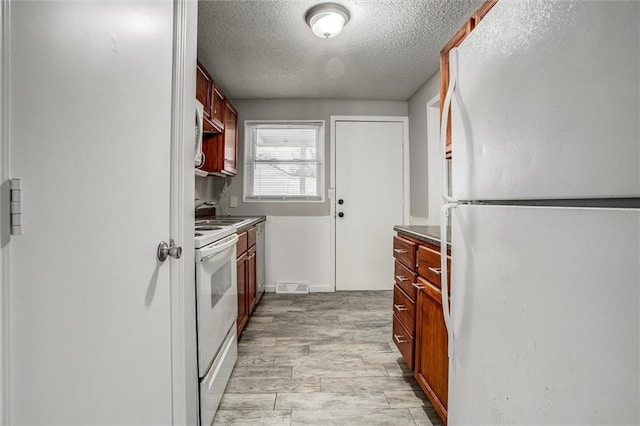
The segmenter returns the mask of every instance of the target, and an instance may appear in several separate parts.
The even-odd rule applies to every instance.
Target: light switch
[[[230,202],[229,206],[232,208],[236,208],[238,205],[238,197],[236,196],[230,196]]]

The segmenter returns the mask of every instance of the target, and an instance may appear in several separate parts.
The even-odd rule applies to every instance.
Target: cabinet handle
[[[409,310],[403,305],[394,304],[394,308],[400,312]]]
[[[398,254],[405,254],[409,252],[405,249],[394,249],[393,251]]]
[[[409,341],[400,338],[404,336],[394,334],[394,338],[398,344],[406,343]]]
[[[438,276],[442,275],[441,274],[441,268],[437,268],[429,267],[428,270]]]
[[[403,282],[408,280],[408,278],[403,276],[400,276],[396,275],[395,277],[398,281]]]
[[[421,291],[423,287],[421,286],[417,283],[412,283],[411,285],[419,291]]]

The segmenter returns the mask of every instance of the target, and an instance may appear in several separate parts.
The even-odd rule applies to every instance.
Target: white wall
[[[229,209],[231,215],[313,216],[324,216],[329,215],[329,199],[325,193],[325,203],[242,203],[243,189],[244,135],[244,120],[325,120],[325,176],[327,189],[330,172],[330,116],[335,115],[407,116],[408,110],[408,102],[394,101],[363,101],[341,100],[231,100],[239,113],[238,122],[239,134],[238,173],[236,177],[226,179],[229,184],[228,195],[238,197],[238,208]],[[214,199],[218,199],[224,182],[224,178],[207,177],[214,182],[206,184],[202,183],[197,184],[197,192],[208,191],[207,195]],[[219,213],[224,215],[224,208],[220,208]]]
[[[325,191],[329,188],[330,168],[330,116],[336,115],[381,116],[408,116],[408,102],[387,101],[315,100],[232,100],[239,113],[238,121],[239,134],[238,175],[232,178],[226,178],[229,187],[227,193],[238,198],[238,208],[228,208],[230,215],[265,215],[269,217],[267,224],[267,251],[266,262],[268,291],[274,289],[277,281],[309,282],[311,291],[329,291],[333,280],[330,273],[330,202],[326,193],[324,203],[243,203],[244,120],[325,120]],[[211,176],[206,178],[196,178],[196,196],[203,199],[219,200],[218,215],[225,215],[226,211],[221,193],[225,183],[225,178]]]
[[[331,272],[330,243],[331,239],[331,221],[329,216],[268,216],[266,224],[266,291],[274,291],[278,282],[284,282],[307,283],[311,292],[326,291],[331,291],[333,283]]]
[[[429,183],[429,174],[435,170],[429,171],[428,144],[439,144],[438,140],[429,140],[427,132],[427,103],[439,93],[440,73],[438,72],[430,79],[408,100],[409,118],[410,160],[410,212],[412,222],[416,224],[437,223],[432,221],[429,213],[430,209],[430,192],[439,193],[438,184],[434,190]]]

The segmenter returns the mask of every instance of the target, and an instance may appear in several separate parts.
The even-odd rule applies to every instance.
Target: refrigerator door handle
[[[441,240],[440,251],[440,259],[441,263],[440,274],[443,314],[448,336],[448,351],[449,359],[452,360],[455,358],[455,339],[449,304],[449,288],[448,277],[447,254],[447,247],[448,243],[447,228],[451,209],[457,207],[458,203],[447,203],[441,208],[440,229]]]
[[[448,165],[446,155],[447,130],[449,118],[449,110],[451,106],[453,95],[457,81],[457,70],[458,66],[457,57],[458,53],[457,48],[452,48],[449,53],[449,76],[450,76],[448,88],[445,97],[441,117],[440,139],[441,151],[441,165],[442,181],[443,185],[442,190],[442,196],[445,202],[450,203],[458,201],[451,195],[449,195],[449,180]]]

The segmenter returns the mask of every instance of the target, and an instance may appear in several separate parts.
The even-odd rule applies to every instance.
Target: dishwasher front
[[[256,258],[257,263],[256,268],[257,292],[256,299],[256,303],[259,302],[265,291],[266,284],[265,261],[265,237],[266,221],[262,221],[256,225]]]

